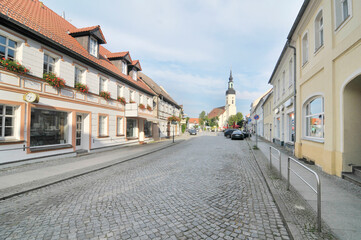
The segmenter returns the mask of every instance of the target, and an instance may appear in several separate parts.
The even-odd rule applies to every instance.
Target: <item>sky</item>
[[[100,25],[108,44],[102,45],[112,52],[129,51],[133,60],[139,59],[143,72],[150,77],[166,90],[179,105],[183,105],[185,114],[189,117],[198,117],[202,111],[209,113],[213,108],[225,105],[225,95],[231,68],[236,92],[236,101],[237,111],[245,115],[249,113],[251,103],[272,87],[267,83],[280,55],[288,34],[304,0],[259,0],[255,1],[243,0],[110,0],[71,0],[43,0],[44,4],[60,15],[65,14],[65,18],[78,28]]]

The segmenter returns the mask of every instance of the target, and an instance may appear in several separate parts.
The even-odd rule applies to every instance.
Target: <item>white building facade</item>
[[[284,48],[273,72],[269,81],[269,82],[273,87],[273,122],[274,130],[273,128],[274,137],[273,141],[277,144],[292,149],[294,148],[294,133],[295,129],[294,118],[294,90],[295,62],[293,49],[288,47],[286,43]]]
[[[99,26],[78,29],[37,1],[29,1],[29,5],[18,7],[15,1],[9,1],[0,7],[1,11],[7,17],[1,17],[0,38],[1,59],[15,63],[19,63],[29,69],[28,73],[19,72],[11,68],[7,68],[5,62],[0,68],[0,127],[1,131],[0,140],[0,163],[4,163],[50,156],[66,155],[73,156],[79,151],[88,152],[107,147],[114,147],[126,144],[135,144],[151,141],[153,132],[153,124],[156,120],[153,115],[153,98],[156,94],[138,77],[138,72],[142,70],[139,61],[133,61],[128,52],[111,53],[101,45],[107,43]],[[59,82],[58,76],[66,83],[59,87],[51,81],[54,77]],[[23,21],[18,21],[19,15]]]

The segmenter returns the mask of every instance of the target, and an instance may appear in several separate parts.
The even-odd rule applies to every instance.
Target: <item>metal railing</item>
[[[321,232],[321,184],[320,179],[317,173],[311,169],[304,165],[298,162],[298,161],[291,157],[288,157],[288,162],[287,181],[287,190],[289,190],[290,182],[290,172],[292,172],[299,178],[316,193],[317,197],[317,226],[318,232]],[[297,164],[310,172],[315,176],[317,184],[317,190],[312,186],[303,178],[296,172],[292,169],[291,170],[290,163],[291,161]]]
[[[272,169],[272,157],[276,158],[277,160],[278,158],[279,164],[279,178],[282,179],[281,164],[281,154],[279,150],[271,146],[270,146],[269,150],[270,149],[269,157],[270,159],[270,169]],[[272,149],[278,153],[278,156],[272,154]]]

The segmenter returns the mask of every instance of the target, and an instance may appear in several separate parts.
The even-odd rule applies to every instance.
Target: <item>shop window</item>
[[[124,134],[123,131],[123,118],[121,117],[117,117],[117,136],[120,136]]]
[[[319,139],[323,139],[324,137],[324,105],[323,98],[321,97],[315,97],[317,98],[313,98],[305,104],[305,113],[304,117],[305,121],[305,137],[307,137]]]
[[[100,137],[104,137],[108,136],[108,130],[107,132],[108,126],[108,122],[107,119],[109,118],[105,115],[99,115],[98,124],[98,136]]]
[[[55,65],[55,58],[52,57],[47,54],[44,54],[43,72],[44,74],[47,73],[54,73]]]
[[[4,58],[6,59],[15,60],[16,49],[17,47],[17,42],[16,42],[12,40],[7,37],[0,35],[0,59]]]
[[[144,131],[145,137],[152,137],[152,122],[146,121],[144,123]]]
[[[294,113],[290,113],[289,115],[288,113],[288,131],[289,135],[288,137],[289,141],[294,142],[295,138],[294,140],[294,132],[295,134],[294,129],[295,131],[294,124]]]
[[[68,122],[67,120],[68,116],[68,112],[55,111],[40,109],[32,108],[31,113],[30,139],[30,146],[42,146],[49,145],[64,144],[68,143]]]
[[[137,137],[137,131],[136,133],[137,129],[136,124],[137,124],[136,120],[132,119],[127,119],[127,124],[126,128],[127,138],[133,138]]]
[[[16,116],[15,111],[16,111],[16,107],[7,105],[0,105],[0,139],[13,138],[15,137],[15,120]]]

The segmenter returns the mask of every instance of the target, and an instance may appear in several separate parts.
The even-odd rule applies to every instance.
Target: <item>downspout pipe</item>
[[[297,111],[296,104],[296,95],[297,91],[296,84],[296,48],[294,46],[290,45],[290,40],[288,40],[287,43],[287,47],[293,49],[294,61],[294,84],[293,82],[294,88],[294,121],[294,149],[295,151],[296,141],[296,118],[297,120],[296,115]]]

